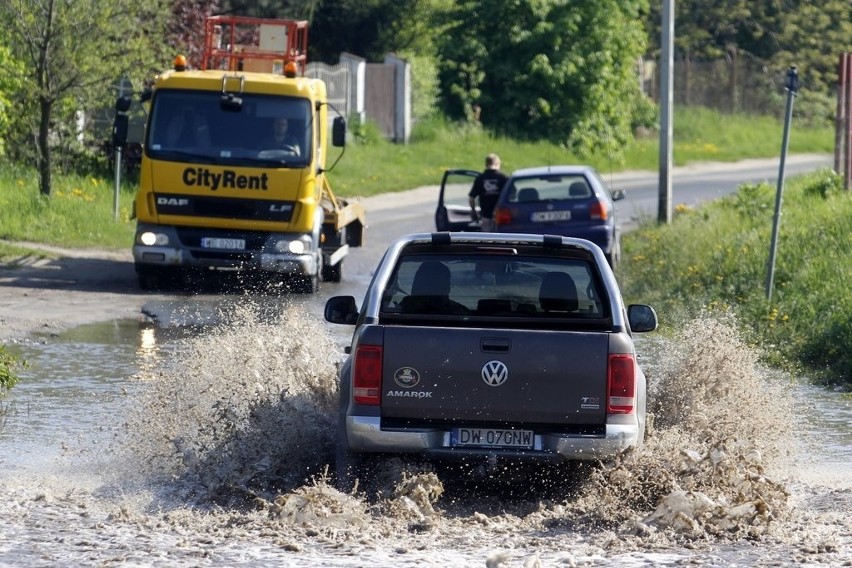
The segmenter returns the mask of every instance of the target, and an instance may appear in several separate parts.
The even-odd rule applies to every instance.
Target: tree
[[[222,0],[222,13],[235,15],[268,18],[284,18],[310,20],[324,0]]]
[[[639,94],[635,64],[645,48],[644,18],[647,8],[646,0],[601,0],[594,2],[579,0],[518,0],[510,3],[499,0],[465,0],[449,12],[449,30],[441,35],[441,87],[445,107],[452,116],[479,116],[483,125],[499,133],[526,139],[547,139],[561,143],[582,154],[603,148],[616,158],[631,134],[631,119]]]
[[[190,66],[197,68],[201,67],[204,44],[205,21],[207,17],[219,13],[220,9],[220,0],[173,0],[171,10],[172,16],[168,24],[167,39],[170,46],[180,50],[186,56]]]
[[[40,193],[49,197],[51,190],[51,140],[54,112],[58,105],[82,105],[108,92],[108,85],[123,76],[140,79],[162,65],[164,23],[165,0],[91,0],[83,3],[60,0],[0,0],[0,18],[14,56],[26,64],[33,97],[37,109],[33,117]]]
[[[9,49],[4,45],[0,44],[0,68],[4,69],[0,76],[0,158],[6,154],[6,147],[16,116],[12,109],[13,105],[13,99],[23,91],[24,77],[24,68],[20,61],[14,59]]]
[[[708,0],[675,0],[675,48],[678,55],[685,59],[715,59],[741,53],[749,54],[768,64],[779,73],[794,65],[798,66],[803,86],[824,92],[832,91],[837,79],[836,69],[839,53],[852,50],[852,3],[846,0]],[[659,53],[660,27],[660,6],[654,3],[647,20],[649,39],[649,54]]]
[[[427,56],[434,53],[434,41],[441,31],[435,27],[435,15],[448,4],[447,0],[324,0],[311,19],[310,46],[311,58],[335,64],[341,52],[346,51],[373,61],[382,61],[386,54],[406,52]]]
[[[821,0],[817,2],[808,2],[800,0],[792,10],[787,13],[780,26],[781,31],[778,40],[778,48],[769,58],[774,70],[783,71],[793,64],[798,67],[803,88],[825,92],[834,92],[838,79],[837,69],[840,52],[852,52],[852,4],[847,0]]]

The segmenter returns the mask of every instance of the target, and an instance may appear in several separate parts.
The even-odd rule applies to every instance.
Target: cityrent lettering
[[[224,170],[219,173],[215,172],[203,167],[189,167],[184,170],[182,178],[184,183],[189,186],[209,187],[213,192],[221,188],[230,189],[242,189],[266,191],[268,188],[268,174],[264,173],[257,175],[243,175],[231,170]]]

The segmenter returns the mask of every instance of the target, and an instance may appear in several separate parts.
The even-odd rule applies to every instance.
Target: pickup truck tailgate
[[[440,328],[405,326],[386,326],[384,336],[384,354],[382,384],[382,417],[398,419],[501,423],[529,423],[563,425],[605,424],[608,347],[608,335],[604,333],[502,329]]]

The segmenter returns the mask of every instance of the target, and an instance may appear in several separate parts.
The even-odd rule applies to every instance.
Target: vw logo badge
[[[493,360],[484,364],[481,371],[481,377],[486,384],[490,386],[499,386],[505,383],[508,378],[508,369],[505,364],[497,360]]]

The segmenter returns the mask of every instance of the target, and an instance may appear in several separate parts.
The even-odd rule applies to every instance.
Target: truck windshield
[[[311,161],[313,123],[309,101],[305,99],[244,93],[239,107],[221,105],[221,93],[204,91],[162,90],[157,92],[153,100],[145,147],[149,156],[156,159],[196,163],[209,163],[252,166],[304,167]]]

